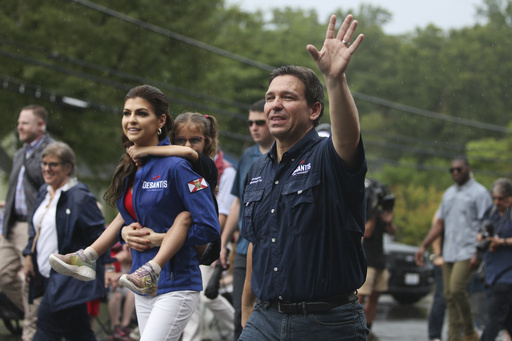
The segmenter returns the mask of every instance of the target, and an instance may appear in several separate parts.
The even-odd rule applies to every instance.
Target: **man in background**
[[[30,105],[23,108],[19,115],[17,127],[19,139],[24,145],[15,154],[13,160],[13,167],[10,174],[7,197],[5,203],[2,233],[3,237],[0,243],[0,287],[14,304],[25,313],[23,325],[23,341],[31,340],[35,332],[35,323],[37,315],[37,304],[28,305],[28,287],[20,277],[19,272],[24,267],[24,258],[21,251],[26,247],[28,240],[28,223],[39,188],[44,184],[41,167],[41,153],[47,145],[54,141],[46,132],[47,112],[43,107],[36,105]]]
[[[372,179],[366,179],[365,184],[367,195],[367,209],[365,229],[363,245],[367,258],[368,265],[367,272],[367,276],[364,284],[358,291],[359,302],[364,303],[367,326],[370,331],[367,340],[379,340],[371,331],[372,324],[377,312],[377,304],[381,293],[388,290],[389,273],[386,267],[386,256],[384,252],[384,233],[391,235],[396,235],[396,226],[393,222],[393,218],[394,196],[387,191],[386,187],[377,181]]]
[[[239,162],[235,179],[231,192],[235,197],[230,210],[222,235],[222,245],[220,259],[224,267],[226,267],[227,261],[227,256],[226,247],[236,230],[242,227],[243,208],[240,204],[240,199],[242,196],[246,175],[253,162],[261,155],[267,153],[274,141],[274,137],[270,134],[264,112],[264,108],[265,100],[263,99],[254,103],[249,110],[248,123],[249,130],[252,138],[256,144],[245,150]],[[233,272],[233,304],[235,309],[234,326],[235,324],[234,339],[237,341],[242,331],[241,320],[241,299],[246,272],[247,253],[248,241],[239,236],[236,243],[236,253],[234,257]]]
[[[454,184],[445,191],[441,204],[437,212],[438,218],[434,222],[427,236],[423,241],[416,254],[416,263],[423,266],[423,256],[426,248],[439,236],[444,235],[442,253],[444,262],[442,267],[444,292],[449,318],[449,341],[478,341],[478,335],[475,330],[470,302],[467,288],[472,275],[470,267],[470,261],[474,253],[477,243],[476,239],[482,217],[491,203],[491,198],[487,189],[475,180],[471,175],[471,168],[468,161],[465,157],[457,157],[451,161],[450,171]]]

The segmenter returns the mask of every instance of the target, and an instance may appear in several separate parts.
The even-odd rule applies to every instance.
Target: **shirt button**
[[[278,300],[283,300],[283,297],[281,296],[277,297],[280,299]]]
[[[300,194],[304,191],[302,190],[300,190],[296,193],[299,194]]]
[[[291,160],[292,162],[296,160],[294,159],[293,157]]]
[[[275,183],[276,185],[279,184],[279,180],[276,180]]]
[[[275,211],[275,209],[271,209],[271,213],[274,213]]]
[[[277,239],[273,238],[271,240],[274,244],[276,240]]]
[[[274,272],[277,272],[278,270],[278,268],[276,266],[274,269]]]

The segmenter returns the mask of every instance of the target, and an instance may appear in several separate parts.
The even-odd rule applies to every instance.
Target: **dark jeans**
[[[368,334],[363,306],[356,300],[350,303],[335,307],[326,312],[310,314],[306,315],[302,314],[287,314],[281,313],[267,302],[264,302],[257,299],[254,309],[246,325],[240,338],[241,341],[282,340],[304,341],[319,340],[356,341],[365,341]]]
[[[483,341],[494,341],[500,330],[505,328],[512,336],[512,284],[508,283],[498,283],[491,286],[491,299],[489,307],[489,315],[488,320],[480,340]]]
[[[96,337],[93,331],[92,331],[86,303],[82,304],[66,309],[55,312],[50,311],[48,300],[44,296],[38,311],[37,328],[33,341],[52,341],[64,339],[71,341],[97,341]]]
[[[432,306],[428,318],[428,329],[429,339],[441,339],[442,333],[442,329],[445,316],[446,306],[443,290],[444,290],[443,285],[442,268],[439,266],[434,266],[434,273],[435,289]]]
[[[241,334],[243,329],[241,325],[241,301],[243,289],[245,281],[247,257],[248,256],[236,253],[235,255],[233,267],[233,305],[235,310],[234,323],[234,340],[237,341]]]

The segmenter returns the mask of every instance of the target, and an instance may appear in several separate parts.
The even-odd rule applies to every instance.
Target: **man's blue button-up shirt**
[[[241,235],[253,244],[252,259],[252,290],[259,299],[266,301],[290,301],[295,302],[316,300],[356,290],[363,284],[366,276],[366,259],[362,246],[361,239],[364,234],[365,216],[365,191],[364,180],[367,169],[362,139],[358,148],[358,164],[355,170],[349,172],[335,150],[331,137],[321,139],[313,128],[297,143],[283,155],[281,162],[277,163],[275,143],[268,154],[255,161],[246,178],[246,185],[241,203],[244,207],[244,227]]]

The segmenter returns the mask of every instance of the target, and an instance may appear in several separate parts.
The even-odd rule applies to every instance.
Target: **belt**
[[[26,215],[16,215],[16,221],[23,222],[27,222],[28,220],[28,216]]]
[[[271,302],[270,306],[277,309],[280,313],[289,314],[302,314],[306,315],[312,313],[319,313],[328,311],[333,308],[339,306],[344,305],[350,302],[357,300],[356,292],[350,292],[352,293],[338,295],[323,299],[318,301],[300,302]]]

